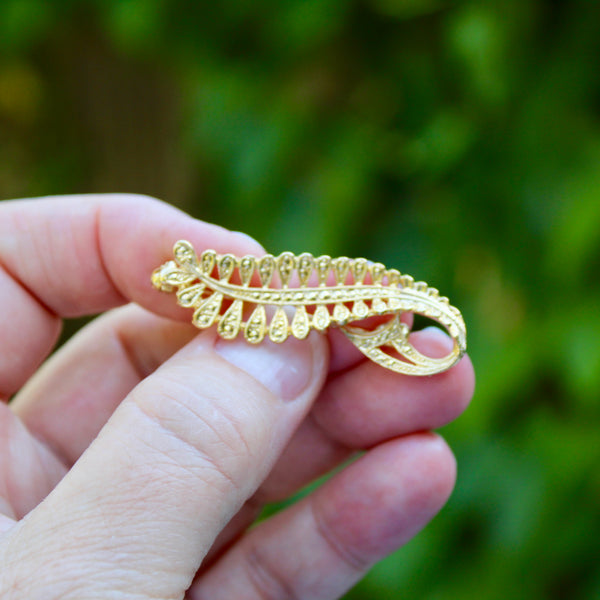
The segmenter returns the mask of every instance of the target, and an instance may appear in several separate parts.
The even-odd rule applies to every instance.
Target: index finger
[[[259,244],[250,238],[192,218],[173,207],[148,196],[110,195],[67,196],[3,202],[0,206],[0,336],[3,348],[0,358],[0,397],[8,397],[21,387],[53,347],[60,329],[60,318],[94,314],[131,301],[135,302],[158,314],[185,320],[188,315],[168,297],[153,289],[150,280],[152,270],[171,255],[173,242],[184,237],[200,248],[214,248],[217,252],[250,253],[259,254],[263,252]]]

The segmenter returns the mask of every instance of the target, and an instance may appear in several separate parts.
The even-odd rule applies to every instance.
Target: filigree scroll
[[[174,245],[174,258],[156,269],[152,275],[152,284],[164,292],[176,292],[178,304],[194,310],[192,320],[194,325],[201,329],[216,325],[218,334],[225,339],[232,339],[242,332],[249,343],[257,344],[267,337],[280,344],[290,336],[304,340],[312,328],[322,332],[331,327],[338,327],[362,353],[380,365],[399,373],[414,375],[430,375],[444,371],[453,366],[466,351],[466,327],[460,311],[449,303],[448,298],[439,295],[438,290],[379,263],[371,263],[363,258],[351,259],[343,257],[333,259],[328,256],[315,257],[307,253],[297,256],[287,251],[276,257],[268,254],[262,257],[246,256],[239,258],[231,254],[218,255],[214,250],[205,250],[199,257],[189,242],[181,240]],[[432,319],[445,328],[454,341],[452,352],[443,358],[432,358],[419,353],[409,342],[410,327],[399,319],[404,312],[418,313]],[[370,320],[378,322],[374,328],[367,327]]]

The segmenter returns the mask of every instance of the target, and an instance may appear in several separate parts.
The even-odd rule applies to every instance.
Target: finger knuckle
[[[265,552],[263,546],[259,543],[253,543],[249,545],[245,554],[245,565],[247,572],[249,581],[253,588],[258,599],[263,600],[296,600],[300,598],[291,584],[287,579],[284,574],[278,571],[274,562]]]
[[[240,418],[226,411],[219,401],[218,395],[205,390],[200,393],[179,382],[168,382],[151,390],[136,388],[130,396],[131,401],[140,413],[142,419],[147,420],[149,428],[158,432],[152,442],[154,447],[179,466],[184,465],[190,470],[200,472],[204,478],[208,469],[232,487],[237,488],[242,485],[244,473],[248,472],[253,460],[253,444],[249,437],[248,428],[243,425]]]

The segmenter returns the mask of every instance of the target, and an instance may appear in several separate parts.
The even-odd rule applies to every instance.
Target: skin
[[[194,219],[161,202],[142,196],[57,197],[0,204],[0,438],[0,596],[5,599],[249,599],[337,599],[377,561],[408,541],[431,520],[447,500],[455,481],[455,458],[441,437],[430,432],[460,415],[473,395],[474,375],[468,356],[446,373],[427,378],[403,377],[365,360],[338,332],[275,344],[248,345],[243,339],[224,342],[211,329],[200,333],[189,324],[189,312],[176,306],[173,296],[152,289],[148,274],[170,256],[174,240],[189,239],[199,251],[209,247],[221,252],[263,254],[264,250],[252,239]],[[289,497],[315,478],[339,465],[359,450],[367,451],[302,500],[248,531],[263,504]],[[104,312],[50,358],[63,318]],[[452,341],[434,328],[413,335],[413,344],[433,357],[448,353]]]

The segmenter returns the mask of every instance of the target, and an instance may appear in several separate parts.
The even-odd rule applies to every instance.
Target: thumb
[[[99,435],[53,492],[8,534],[4,542],[3,579],[26,598],[134,598],[182,598],[207,551],[222,528],[259,486],[317,395],[327,370],[327,354],[325,338],[313,333],[305,342],[291,339],[279,346],[266,341],[255,347],[243,341],[216,341],[215,335],[207,331],[196,338],[132,391],[113,415]]]

